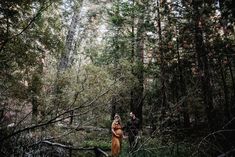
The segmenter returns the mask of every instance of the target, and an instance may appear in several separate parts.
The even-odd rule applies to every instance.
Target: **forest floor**
[[[170,131],[164,134],[156,134],[154,137],[149,135],[147,132],[144,132],[141,137],[136,151],[133,153],[129,153],[129,148],[128,139],[123,139],[122,146],[122,150],[120,156],[121,157],[125,157],[130,156],[135,154],[135,157],[157,157],[155,156],[162,157],[187,157],[192,156],[192,154],[196,152],[197,148],[197,145],[203,137],[202,134],[200,138],[200,136],[188,135],[185,132],[179,131],[183,134],[178,137],[181,139],[177,139],[174,134],[176,134],[176,131],[173,135]],[[103,150],[110,155],[111,155],[111,133],[104,132],[100,131],[92,131],[88,132],[84,132],[81,134],[85,135],[85,136],[84,140],[80,146],[80,147],[89,148],[99,148]],[[75,156],[93,157],[94,155],[94,151],[82,151],[78,152],[76,151],[72,154]]]

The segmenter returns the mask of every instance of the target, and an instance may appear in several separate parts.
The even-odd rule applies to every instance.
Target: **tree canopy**
[[[230,0],[203,1],[199,0],[65,0],[0,0],[0,7],[0,156],[97,156],[110,154],[111,125],[113,118],[116,113],[120,114],[123,125],[128,122],[130,112],[134,112],[140,121],[141,138],[137,150],[133,152],[128,151],[127,140],[123,142],[123,150],[120,156],[212,156],[234,156],[235,136],[234,132],[235,120],[235,35],[234,31],[235,9],[234,1]]]

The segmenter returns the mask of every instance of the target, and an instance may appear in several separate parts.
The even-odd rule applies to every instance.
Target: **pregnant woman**
[[[111,126],[112,132],[112,145],[111,149],[112,153],[112,157],[118,157],[120,153],[121,148],[121,144],[123,136],[123,132],[121,123],[121,119],[119,115],[117,114],[115,114],[113,123],[112,124],[112,128]]]

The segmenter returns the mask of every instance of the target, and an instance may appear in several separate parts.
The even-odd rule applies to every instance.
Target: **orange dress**
[[[122,139],[123,133],[121,124],[117,123],[118,122],[113,122],[112,124],[112,128],[114,131],[118,136],[119,137],[115,136],[112,132],[112,148],[111,146],[112,156],[115,157],[116,157],[120,154],[121,146]]]

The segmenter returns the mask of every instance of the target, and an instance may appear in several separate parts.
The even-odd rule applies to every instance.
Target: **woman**
[[[119,115],[117,114],[115,114],[113,123],[112,124],[112,128],[111,126],[112,132],[112,148],[111,146],[112,156],[114,157],[118,157],[120,153],[121,148],[121,144],[123,136],[123,132],[121,123],[121,119]]]

